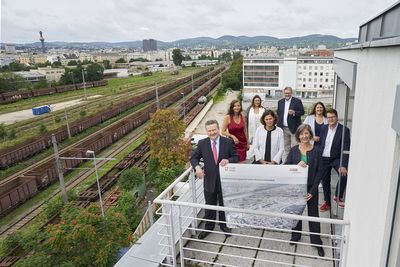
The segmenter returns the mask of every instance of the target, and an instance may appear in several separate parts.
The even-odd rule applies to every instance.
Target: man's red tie
[[[216,164],[218,164],[218,158],[216,144],[216,142],[215,139],[212,143],[212,150],[215,163]]]

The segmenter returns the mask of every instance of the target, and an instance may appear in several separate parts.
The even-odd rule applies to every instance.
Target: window
[[[314,88],[317,88],[317,86],[318,85],[314,84]]]
[[[307,81],[306,80],[306,78],[303,78],[303,82]]]
[[[318,74],[319,73],[315,72],[314,75],[317,76]]]
[[[323,76],[323,72],[320,72],[320,76]]]
[[[322,84],[321,85],[320,83],[319,88],[322,88]]]
[[[329,74],[330,73],[326,72],[326,76],[329,76]]]
[[[317,82],[317,78],[314,78],[314,82]]]
[[[323,70],[323,66],[320,66],[320,70]]]
[[[312,74],[312,72],[309,72],[309,76],[313,75]]]
[[[317,70],[318,68],[319,67],[315,66],[314,69]]]
[[[330,79],[325,79],[325,82],[328,82],[329,80]]]
[[[323,82],[323,80],[324,79],[320,78],[320,82]]]
[[[307,87],[305,86],[307,85],[303,84],[303,88]]]
[[[309,70],[312,70],[312,66],[309,66]]]
[[[305,65],[303,68],[305,71],[307,69]]]
[[[309,78],[308,81],[311,82],[312,80],[313,79]]]

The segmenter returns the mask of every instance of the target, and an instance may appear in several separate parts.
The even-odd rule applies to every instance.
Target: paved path
[[[238,92],[234,91],[228,93],[223,100],[213,105],[204,117],[200,122],[198,126],[194,129],[194,134],[197,134],[206,135],[205,126],[205,122],[212,119],[216,119],[221,128],[224,117],[227,113],[229,107],[229,103],[233,100],[238,98],[237,97]]]
[[[9,124],[11,124],[24,120],[37,117],[37,114],[36,116],[32,114],[32,110],[30,109],[20,111],[3,114],[0,115],[0,123]],[[63,102],[52,104],[50,104],[51,106],[52,111],[62,110],[62,109],[84,103],[85,101],[82,99],[78,99],[74,100]],[[93,96],[89,96],[88,99],[100,97],[102,95],[95,95]]]

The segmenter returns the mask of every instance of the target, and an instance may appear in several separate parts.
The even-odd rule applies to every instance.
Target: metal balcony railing
[[[159,245],[163,247],[161,254],[166,257],[162,265],[167,266],[290,266],[345,266],[345,261],[347,249],[347,236],[350,226],[349,221],[326,218],[320,218],[281,213],[277,213],[248,209],[242,209],[208,205],[204,204],[203,185],[202,180],[196,179],[190,167],[153,201],[162,206],[156,211],[161,216],[156,223],[162,226],[158,233],[161,237]],[[257,216],[257,218],[270,218],[299,220],[303,221],[302,241],[290,243],[290,235],[293,230],[258,226],[249,224],[236,224],[228,238],[223,231],[214,230],[203,240],[198,239],[196,233],[205,231],[203,225],[206,220],[201,218],[204,209],[210,209],[218,211],[241,213],[245,216]],[[308,221],[321,222],[321,231],[320,236],[323,241],[324,257],[318,256],[317,251],[309,242]],[[333,233],[331,229],[341,229],[338,234]],[[217,229],[219,221],[215,221]]]

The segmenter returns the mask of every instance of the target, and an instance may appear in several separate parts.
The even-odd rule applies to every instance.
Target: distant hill
[[[256,36],[252,37],[244,36],[236,36],[226,35],[218,38],[200,37],[178,40],[170,42],[157,41],[158,48],[170,48],[174,47],[187,48],[205,47],[228,48],[240,48],[255,47],[263,45],[286,47],[291,47],[295,45],[298,47],[314,47],[318,45],[323,44],[330,48],[334,48],[342,46],[347,43],[356,41],[358,38],[341,38],[330,35],[313,34],[305,36],[286,38],[278,38],[270,36]],[[46,42],[46,47],[59,47],[82,48],[138,48],[142,47],[142,41],[129,41],[125,42]],[[39,41],[31,44],[17,44],[17,46],[24,47],[40,47],[41,45]]]

